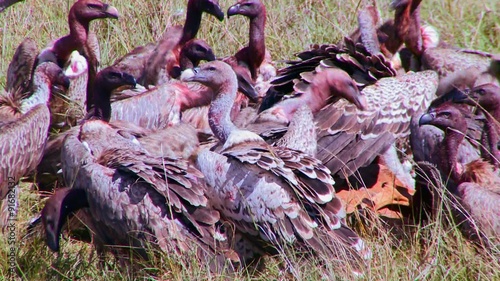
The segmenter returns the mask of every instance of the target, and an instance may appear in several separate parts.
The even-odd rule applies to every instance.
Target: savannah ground
[[[256,272],[239,271],[233,274],[219,275],[210,274],[204,265],[193,262],[186,258],[158,255],[145,267],[137,270],[127,270],[110,256],[104,267],[99,265],[92,246],[69,238],[63,239],[59,256],[49,251],[41,237],[25,237],[27,221],[42,209],[44,202],[27,183],[23,183],[19,199],[20,205],[15,231],[16,275],[13,279],[32,280],[152,280],[156,279],[167,280],[278,280],[294,278],[308,280],[321,280],[322,276],[331,279],[352,279],[351,275],[330,268],[325,276],[320,267],[312,261],[288,256],[288,263],[293,268],[287,271],[283,256],[267,258],[262,270]],[[500,280],[500,251],[498,246],[490,252],[479,250],[462,238],[459,231],[447,222],[446,201],[438,207],[437,217],[424,225],[417,226],[402,238],[382,229],[379,222],[374,221],[363,232],[366,240],[372,248],[374,256],[363,280]],[[360,1],[276,0],[266,2],[267,12],[266,45],[275,61],[290,59],[296,52],[307,49],[310,43],[335,43],[355,29],[357,11],[360,6]],[[183,23],[187,1],[115,0],[109,3],[115,6],[122,14],[119,20],[94,21],[91,28],[96,31],[100,40],[102,66],[106,66],[135,47],[158,39],[168,26]],[[421,14],[423,21],[436,27],[439,31],[442,40],[459,47],[500,53],[500,0],[477,1],[473,0],[423,0]],[[28,0],[9,8],[0,15],[0,84],[4,87],[8,64],[18,44],[26,37],[32,37],[41,49],[51,40],[67,34],[67,12],[74,1],[38,0]],[[197,37],[207,40],[218,57],[232,54],[248,42],[248,22],[239,16],[220,22],[210,16],[204,15],[201,30]],[[8,279],[10,246],[5,238],[0,244],[0,280]],[[388,1],[378,1],[384,18],[392,17]],[[221,0],[221,5],[225,11],[234,2]]]

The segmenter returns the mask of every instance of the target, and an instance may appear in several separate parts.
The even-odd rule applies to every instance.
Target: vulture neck
[[[445,173],[445,175],[449,175],[451,179],[457,183],[459,182],[461,174],[457,168],[457,159],[459,146],[464,138],[464,133],[454,129],[447,128],[445,132],[445,138],[443,139],[444,147],[443,154],[441,158],[443,170],[441,171]]]
[[[250,19],[249,37],[248,54],[248,59],[252,61],[249,63],[252,79],[255,81],[257,77],[257,71],[264,59],[265,55],[265,32],[264,34],[266,19],[266,12],[264,8],[255,18]]]
[[[415,56],[420,57],[423,52],[423,42],[421,29],[420,18],[420,1],[413,1],[411,7],[410,12],[410,16],[408,29],[403,39],[406,45]]]
[[[93,118],[107,122],[111,121],[110,120],[111,114],[111,104],[110,99],[111,91],[106,90],[97,86],[94,88],[95,98],[94,96],[95,102],[95,109]],[[98,82],[97,80],[95,85],[100,85],[99,80]]]
[[[229,136],[233,131],[237,130],[237,128],[231,120],[230,116],[232,107],[236,98],[238,86],[236,78],[228,81],[220,87],[218,91],[216,91],[218,94],[214,101],[210,104],[210,106],[208,115],[209,119],[209,124],[215,136],[223,143],[225,143]]]
[[[70,30],[70,34],[56,41],[53,47],[54,51],[57,56],[59,65],[62,66],[68,59],[72,51],[76,50],[82,53],[82,48],[86,45],[89,28],[89,24],[79,22],[75,17],[73,13],[70,13],[68,17],[69,26]]]
[[[214,92],[208,87],[202,85],[198,83],[188,83],[182,90],[179,96],[176,97],[177,101],[180,106],[180,110],[183,111],[192,108],[198,107],[205,106],[209,105],[214,96]]]
[[[499,110],[496,110],[492,112],[486,112],[486,121],[484,125],[484,131],[487,135],[488,144],[487,145],[490,155],[486,158],[489,158],[491,164],[498,168],[500,165],[500,154],[498,149],[499,133],[500,126],[498,124],[498,118],[500,114]]]
[[[183,33],[179,45],[183,45],[190,40],[196,37],[198,31],[200,27],[203,10],[199,7],[196,1],[190,0],[188,4],[185,23],[183,29]]]
[[[23,101],[21,105],[21,113],[24,114],[30,110],[37,105],[42,104],[47,104],[49,100],[51,92],[51,84],[50,79],[46,76],[44,72],[40,70],[35,72],[33,79],[33,92],[31,96]]]

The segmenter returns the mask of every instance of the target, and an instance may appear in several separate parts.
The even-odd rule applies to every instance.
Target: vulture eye
[[[216,69],[216,68],[212,66],[206,69],[209,71],[215,71]]]
[[[480,95],[485,95],[485,93],[486,93],[484,89],[479,89],[475,91]]]
[[[449,118],[451,115],[451,113],[449,112],[444,111],[446,112],[442,112],[440,115],[446,118]]]
[[[87,7],[93,9],[101,9],[101,6],[96,4],[88,4]]]
[[[121,73],[115,72],[110,72],[109,75],[110,78],[114,78],[118,79],[122,77]]]
[[[203,47],[199,46],[195,46],[195,51],[200,52],[205,52],[206,51]]]

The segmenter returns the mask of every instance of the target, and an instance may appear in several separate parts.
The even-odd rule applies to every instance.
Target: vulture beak
[[[450,98],[453,103],[462,103],[467,104],[473,106],[477,104],[473,101],[478,99],[474,92],[469,90],[463,91],[456,89],[447,94]]]
[[[420,126],[424,125],[429,124],[434,120],[435,116],[435,114],[433,113],[426,113],[421,116],[419,120],[419,126]]]
[[[118,10],[114,7],[107,4],[105,4],[103,8],[104,8],[104,12],[106,16],[106,17],[116,19],[118,19],[119,15]]]
[[[212,61],[216,60],[216,59],[215,55],[211,50],[207,52],[205,59],[207,61]]]
[[[206,9],[205,11],[210,14],[216,17],[219,21],[223,21],[224,17],[224,12],[223,12],[218,4],[214,4],[210,3],[212,4],[204,4],[209,6],[204,9]]]
[[[45,228],[46,238],[46,242],[48,247],[54,252],[59,252],[60,247],[59,246],[59,237],[60,231],[57,229],[55,230],[49,227],[47,227]]]
[[[181,80],[188,82],[200,82],[200,83],[208,81],[207,80],[207,78],[202,74],[204,73],[200,73],[200,69],[201,68],[198,67],[194,68],[190,71],[186,70],[184,71],[181,77]]]
[[[227,14],[228,18],[230,18],[230,16],[231,16],[239,14],[240,9],[241,5],[240,4],[236,4],[232,6],[228,9]]]
[[[223,21],[224,17],[224,12],[222,10],[218,9],[217,8],[214,15],[219,21]]]
[[[131,75],[127,73],[124,72],[123,74],[122,72],[125,85],[128,85],[133,87],[134,89],[136,86],[137,82],[135,78]]]

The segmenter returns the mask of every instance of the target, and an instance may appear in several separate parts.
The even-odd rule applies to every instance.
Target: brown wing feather
[[[125,72],[131,75],[138,81],[142,77],[148,61],[150,57],[155,49],[156,45],[150,42],[149,44],[142,46],[137,47],[127,54],[116,61],[113,65],[114,68],[119,71]]]
[[[79,139],[75,136],[68,137],[62,154],[65,179],[73,183],[73,188],[86,189],[91,213],[100,228],[97,232],[102,240],[111,245],[130,245],[130,238],[133,245],[145,249],[145,242],[152,242],[159,245],[162,250],[174,254],[180,254],[193,249],[193,245],[199,246],[197,253],[204,262],[215,255],[215,248],[224,251],[224,247],[213,237],[217,231],[218,212],[205,208],[207,201],[203,194],[203,182],[200,177],[202,175],[183,160],[175,160],[149,155],[128,140],[121,137],[110,127],[100,127],[97,131],[85,125],[96,126],[87,122],[82,129]],[[84,139],[93,155],[79,141]],[[108,133],[99,136],[103,131]]]
[[[7,187],[8,182],[17,181],[23,176],[35,169],[41,159],[47,137],[49,125],[50,115],[49,111],[46,105],[38,105],[16,121],[3,125],[0,129],[0,153],[1,157],[0,166],[0,188],[1,198],[3,199],[7,191]],[[11,177],[15,180],[6,180]]]
[[[411,73],[393,78],[386,78],[379,80],[376,84],[366,87],[362,92],[367,100],[368,108],[362,111],[342,100],[323,109],[317,115],[315,119],[318,126],[318,158],[335,174],[346,166],[342,174],[350,175],[360,167],[368,164],[398,138],[408,136],[410,122],[412,117],[425,109],[431,102],[437,88],[438,78],[436,72],[428,71],[417,73]]]
[[[34,40],[30,38],[25,38],[22,43],[18,46],[14,55],[9,65],[7,72],[7,81],[6,90],[10,92],[16,92],[23,95],[30,91],[31,73],[32,75],[35,60],[38,53],[38,49],[36,44]]]

